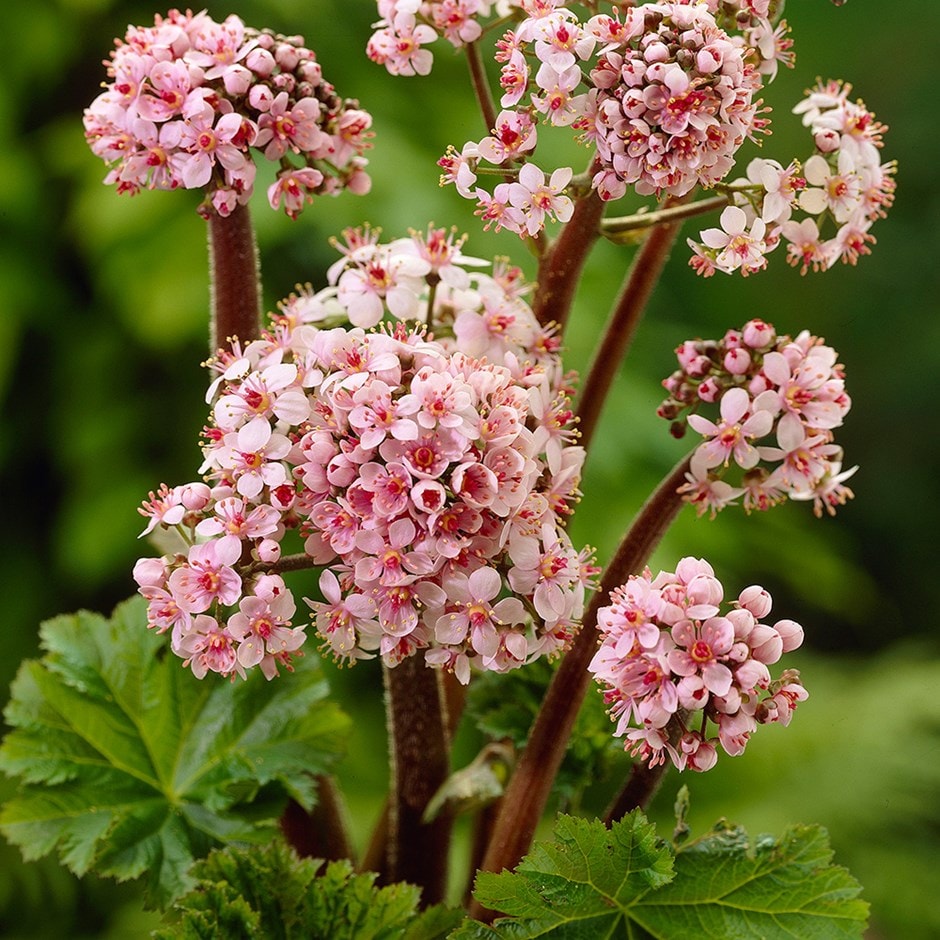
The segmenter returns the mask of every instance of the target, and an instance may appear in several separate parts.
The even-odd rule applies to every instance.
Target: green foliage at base
[[[742,829],[722,825],[678,849],[656,838],[654,827],[637,811],[607,830],[601,822],[563,816],[558,819],[554,842],[538,843],[513,873],[482,874],[477,877],[475,896],[483,905],[511,916],[498,919],[490,926],[471,921],[451,936],[458,940],[553,938],[560,940],[618,935],[636,940],[691,938],[702,940],[835,940],[862,936],[869,906],[858,898],[860,887],[846,870],[833,865],[827,836],[820,827],[795,826],[778,839],[762,836],[752,841]]]
[[[304,662],[293,677],[267,683],[260,674],[234,684],[212,677],[198,682],[167,649],[166,639],[147,630],[144,603],[138,598],[120,605],[110,620],[88,611],[56,618],[40,628],[44,657],[21,665],[4,718],[14,729],[0,746],[0,769],[22,781],[20,792],[0,811],[0,831],[31,860],[57,850],[62,862],[80,876],[90,870],[122,880],[145,875],[150,902],[163,905],[184,890],[188,865],[222,842],[268,840],[288,795],[309,809],[315,800],[314,774],[327,770],[341,753],[349,721],[335,704],[325,701],[327,686],[314,662]]]
[[[332,862],[324,868],[321,860],[301,859],[285,844],[276,842],[262,849],[245,850],[233,848],[216,851],[192,868],[196,886],[176,903],[174,910],[167,918],[168,926],[153,935],[159,940],[256,940],[298,940],[302,938],[329,938],[333,940],[432,940],[445,936],[460,919],[463,913],[437,906],[418,914],[419,888],[403,883],[375,888],[376,873],[354,874],[349,861]]]

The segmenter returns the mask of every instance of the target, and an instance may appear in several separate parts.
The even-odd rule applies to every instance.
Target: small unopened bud
[[[717,401],[723,389],[717,378],[710,376],[703,381],[699,386],[697,392],[699,398],[703,401],[710,403]]]
[[[804,632],[802,627],[794,621],[790,620],[781,620],[774,625],[774,629],[779,633],[782,639],[784,652],[790,652],[801,646],[804,638]]]
[[[743,349],[731,349],[726,354],[723,361],[724,368],[733,375],[743,375],[751,368],[751,358],[748,352]]]
[[[772,597],[765,589],[758,585],[751,585],[740,592],[738,599],[738,603],[740,607],[747,610],[758,619],[765,617],[772,609]]]
[[[815,147],[822,153],[829,153],[839,149],[841,141],[840,135],[834,130],[828,129],[817,132],[814,137]]]
[[[776,337],[775,329],[770,325],[759,319],[752,319],[745,324],[742,333],[743,342],[748,346],[754,349],[760,349],[770,345],[775,341]]]

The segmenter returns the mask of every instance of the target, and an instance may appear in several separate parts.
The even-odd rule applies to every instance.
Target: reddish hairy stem
[[[248,207],[239,204],[230,215],[224,218],[213,212],[209,217],[210,289],[212,315],[210,329],[210,352],[214,354],[229,337],[237,337],[244,343],[258,337],[260,330],[260,273],[256,244]]]
[[[472,85],[486,126],[487,135],[495,129],[497,115],[493,99],[477,42],[470,42],[465,47]]]
[[[294,800],[290,801],[280,820],[280,826],[289,844],[303,857],[316,857],[327,861],[353,858],[353,850],[346,824],[345,811],[341,795],[333,778],[326,775],[317,775],[318,801],[312,811],[308,812]]]
[[[639,760],[633,767],[626,784],[608,808],[604,818],[604,824],[609,828],[634,809],[647,807],[652,798],[658,790],[667,769],[665,761],[653,767]]]
[[[635,256],[607,325],[605,332],[581,390],[578,408],[580,443],[587,448],[595,430],[611,384],[628,350],[652,291],[660,276],[676,237],[681,227],[681,222],[660,225],[652,229]]]
[[[383,805],[360,864],[360,871],[377,871],[384,868],[388,853],[390,801],[387,797]],[[459,683],[452,672],[440,672],[439,677],[445,708],[448,739],[452,741],[466,701],[466,687]]]
[[[440,673],[427,667],[422,656],[407,657],[395,668],[385,668],[386,706],[390,733],[391,793],[386,860],[387,881],[409,881],[422,889],[422,904],[429,905],[443,901],[447,879],[447,860],[452,822],[449,814],[442,814],[429,823],[422,822],[422,816],[429,800],[444,782],[449,772],[449,741],[447,711],[440,682]]]
[[[481,869],[496,872],[514,867],[528,851],[566,749],[576,716],[585,696],[590,679],[587,669],[596,649],[596,621],[598,610],[608,602],[609,592],[642,567],[681,508],[681,498],[676,491],[685,479],[689,457],[682,460],[654,491],[638,514],[604,573],[599,590],[593,598],[584,618],[582,629],[551,682],[530,733],[527,744],[508,786]],[[474,901],[470,914],[479,919],[491,919],[493,914]]]
[[[599,236],[601,219],[606,206],[593,189],[589,190],[576,200],[572,216],[562,229],[557,239],[543,255],[540,260],[533,310],[539,322],[545,324],[555,321],[562,328],[568,318],[581,272],[590,251]],[[596,158],[587,172],[592,176],[598,164]]]

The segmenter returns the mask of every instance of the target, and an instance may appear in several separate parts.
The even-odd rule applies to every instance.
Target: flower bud
[[[246,67],[257,76],[263,79],[270,77],[276,65],[273,55],[265,49],[259,48],[254,48],[248,55],[245,60]]]
[[[825,129],[817,132],[814,136],[815,147],[822,153],[831,153],[839,149],[841,142],[840,136],[836,131],[829,129]]]
[[[197,512],[205,508],[212,497],[212,492],[206,484],[197,482],[184,485],[179,488],[180,501],[187,510]]]
[[[718,400],[723,390],[721,385],[716,377],[709,376],[698,387],[697,392],[699,399],[708,403],[713,403]]]
[[[772,599],[770,594],[759,585],[752,585],[741,591],[737,600],[740,607],[750,612],[755,618],[760,619],[768,615],[772,607]]]
[[[747,322],[743,328],[742,336],[744,343],[748,346],[755,349],[763,348],[773,343],[777,337],[773,326],[759,319],[753,319]]]
[[[279,560],[281,553],[281,548],[279,543],[272,539],[264,539],[258,544],[257,551],[258,560],[265,563],[273,563]]]
[[[166,565],[162,558],[143,558],[137,561],[133,569],[133,578],[140,587],[153,587],[162,588],[166,581]]]
[[[730,349],[726,354],[723,361],[724,368],[733,375],[743,375],[751,368],[751,358],[749,353],[743,349]]]
[[[278,44],[274,50],[274,56],[277,63],[284,72],[292,72],[297,66],[300,60],[299,51],[296,46],[288,42]]]
[[[802,627],[794,621],[786,619],[777,622],[773,628],[781,635],[783,646],[783,652],[790,652],[800,647],[804,638],[804,632]]]
[[[248,100],[251,107],[261,112],[265,112],[269,110],[274,99],[274,95],[271,88],[265,84],[256,84],[251,89],[249,93]]]
[[[783,641],[779,633],[773,628],[759,623],[749,636],[748,641],[751,646],[753,658],[761,663],[772,664],[778,661],[783,653]]]
[[[227,93],[233,97],[239,97],[245,95],[251,86],[253,78],[252,73],[245,67],[236,64],[230,66],[223,77],[223,83]]]
[[[643,53],[643,57],[647,63],[664,62],[668,60],[670,56],[669,48],[662,42],[654,41],[647,46]]]

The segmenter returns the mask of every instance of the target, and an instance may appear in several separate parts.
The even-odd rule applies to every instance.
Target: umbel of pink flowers
[[[309,601],[325,648],[347,663],[378,653],[388,666],[414,654],[468,682],[471,666],[502,672],[565,648],[577,630],[595,569],[589,552],[574,549],[563,525],[578,487],[584,451],[573,443],[573,421],[554,336],[539,325],[523,297],[519,271],[497,267],[491,276],[466,269],[476,264],[445,231],[432,229],[428,234],[379,245],[376,232],[349,231],[341,260],[329,272],[330,287],[316,293],[304,291],[285,302],[262,339],[220,353],[209,395],[213,410],[205,435],[203,481],[153,492],[141,511],[150,519],[147,530],[172,530],[179,539],[173,552],[138,562],[134,575],[148,604],[148,625],[171,633],[172,648],[200,678],[208,672],[243,675],[257,665],[270,678],[297,653],[305,638],[304,628],[291,625],[296,605],[279,572],[283,541],[293,542],[303,567],[326,566],[319,581],[324,601]]]
[[[247,28],[239,17],[230,15],[220,24],[203,12],[194,15],[173,10],[165,17],[156,16],[153,27],[130,27],[105,63],[110,81],[84,114],[85,135],[93,151],[111,167],[105,181],[116,185],[119,192],[134,194],[143,189],[207,189],[200,213],[226,216],[251,197],[256,173],[255,160],[260,157],[279,165],[276,181],[268,187],[268,200],[275,210],[282,204],[288,215],[295,218],[313,195],[351,190],[363,194],[370,187],[363,154],[369,145],[371,117],[353,101],[343,100],[324,78],[314,55],[299,36],[287,37]]]
[[[673,434],[683,436],[686,423],[705,438],[693,454],[687,483],[681,488],[685,499],[695,505],[700,514],[710,511],[712,515],[743,497],[745,510],[765,510],[787,499],[813,500],[816,515],[834,511],[854,494],[844,483],[858,467],[842,471],[843,449],[834,442],[833,430],[840,426],[851,405],[836,351],[805,330],[794,339],[777,335],[773,326],[754,318],[738,330],[729,330],[720,341],[686,341],[676,351],[680,368],[662,383],[671,395],[658,409],[659,415],[673,421]],[[699,412],[717,407],[719,412],[714,421]]]
[[[380,20],[366,50],[370,57],[396,75],[428,74],[434,58],[427,46],[441,35],[457,48],[480,39],[483,25],[504,17],[512,24],[495,46],[500,67],[501,108],[488,135],[450,150],[441,160],[444,181],[474,202],[485,227],[504,228],[523,237],[537,235],[550,220],[569,221],[574,208],[571,197],[590,185],[605,201],[615,201],[632,191],[645,195],[684,197],[698,187],[719,189],[730,201],[718,224],[689,241],[692,267],[701,275],[738,272],[745,276],[766,268],[768,254],[784,242],[789,264],[821,272],[839,261],[854,265],[875,240],[869,229],[893,202],[895,164],[880,161],[884,128],[862,102],[848,99],[852,86],[838,82],[819,83],[795,109],[813,135],[814,153],[803,162],[756,158],[748,164],[745,177],[728,181],[741,146],[767,130],[769,110],[759,97],[764,83],[773,80],[780,64],[793,66],[795,59],[782,7],[767,0],[679,0],[675,2],[591,4],[587,17],[559,0],[378,0]],[[566,166],[545,170],[535,162],[544,126],[573,128],[582,142],[594,145],[596,160],[586,180]],[[481,173],[500,173],[507,178],[490,190],[480,185]]]
[[[739,34],[732,37],[704,4],[649,3],[592,16],[582,23],[576,12],[551,0],[521,0],[522,18],[498,43],[496,58],[502,65],[502,108],[491,134],[444,158],[445,180],[454,182],[465,197],[478,200],[478,212],[493,225],[526,235],[542,227],[543,210],[563,219],[553,202],[572,177],[570,167],[547,183],[532,162],[538,141],[538,123],[575,128],[596,150],[598,166],[590,182],[604,200],[618,200],[631,188],[644,195],[684,195],[698,185],[710,186],[724,178],[734,164],[733,156],[745,140],[766,129],[767,121],[760,116],[761,54],[756,33],[770,28],[765,19],[747,13],[731,22]],[[518,182],[501,184],[491,193],[477,186],[477,169],[484,163],[504,166],[526,162]],[[406,27],[414,3],[395,3],[391,24],[380,36]],[[374,54],[385,47],[374,38],[369,55],[390,66],[395,57]],[[771,42],[772,62],[777,47]]]
[[[802,165],[794,160],[786,168],[773,159],[754,159],[747,167],[747,178],[734,182],[741,203],[723,210],[719,227],[700,232],[701,242],[687,240],[694,253],[690,263],[697,273],[707,277],[718,271],[748,275],[766,267],[766,255],[784,242],[788,264],[801,268],[801,272],[826,270],[839,261],[854,265],[876,240],[869,230],[877,219],[884,217],[894,198],[896,163],[882,163],[880,154],[885,128],[861,101],[849,101],[851,85],[833,81],[811,89],[795,109],[813,134],[815,151]]]
[[[808,697],[796,670],[786,669],[774,680],[768,668],[803,643],[803,629],[792,620],[779,620],[772,626],[759,622],[771,612],[771,596],[759,586],[746,587],[727,611],[722,615],[723,587],[706,561],[689,557],[680,560],[675,572],[662,571],[654,577],[648,569],[611,593],[610,604],[597,613],[602,642],[589,667],[603,691],[612,718],[617,722],[616,735],[625,737],[625,748],[652,766],[669,759],[681,770],[708,771],[717,760],[719,746],[730,756],[740,755],[759,724],[778,722],[787,726],[797,705]]]

